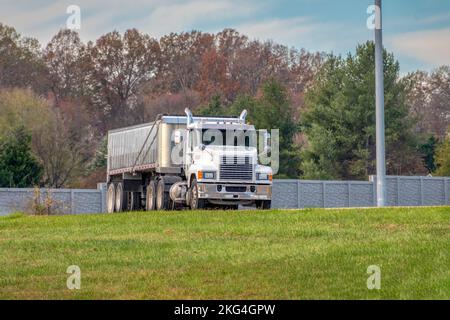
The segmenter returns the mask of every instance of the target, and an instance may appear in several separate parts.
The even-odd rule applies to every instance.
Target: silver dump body
[[[107,163],[109,176],[124,173],[147,171],[154,169],[158,171],[163,170],[176,171],[180,169],[182,165],[172,163],[171,158],[171,151],[174,145],[172,138],[174,130],[186,127],[186,116],[165,116],[155,122],[129,127],[108,131],[108,154]]]

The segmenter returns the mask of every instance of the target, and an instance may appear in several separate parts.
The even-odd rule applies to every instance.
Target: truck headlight
[[[203,179],[211,179],[209,180],[215,179],[215,172],[203,172]]]
[[[261,180],[268,181],[268,180],[272,181],[272,174],[262,173],[257,173],[257,180]]]

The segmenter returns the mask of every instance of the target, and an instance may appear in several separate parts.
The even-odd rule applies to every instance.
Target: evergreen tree
[[[297,178],[300,158],[300,153],[298,148],[293,141],[294,136],[298,131],[298,127],[294,115],[294,110],[291,105],[285,88],[279,83],[272,79],[263,84],[262,91],[262,96],[258,99],[247,96],[240,96],[229,109],[229,112],[234,115],[238,115],[243,109],[247,109],[248,113],[248,122],[254,124],[257,129],[273,129],[279,129],[279,152],[280,162],[279,171],[277,175],[278,178]]]
[[[256,129],[274,129],[279,129],[279,149],[280,153],[278,178],[297,178],[300,158],[300,153],[299,149],[293,142],[294,135],[298,132],[298,126],[295,120],[294,111],[288,98],[288,94],[285,87],[272,78],[263,84],[261,97],[256,98],[246,95],[238,96],[234,103],[227,108],[221,105],[220,101],[220,97],[217,96],[212,99],[208,106],[201,108],[197,113],[204,116],[229,116],[238,117],[244,108],[248,111],[247,122],[255,125]]]
[[[279,129],[279,171],[277,175],[278,178],[297,178],[299,174],[300,149],[295,145],[293,140],[294,136],[298,131],[298,126],[295,121],[294,112],[289,100],[286,88],[274,80],[270,80],[263,85],[263,94],[259,101],[259,107],[256,111],[255,117],[257,127],[264,129]]]
[[[225,115],[226,112],[221,103],[220,96],[216,95],[211,99],[210,103],[206,106],[200,107],[198,111],[195,113],[201,116],[221,116]]]
[[[339,179],[366,179],[368,175],[375,173],[376,142],[375,137],[375,62],[373,42],[368,42],[357,47],[355,56],[350,54],[345,59],[331,55],[318,75],[311,89],[307,92],[305,104],[307,110],[303,116],[302,127],[308,142],[304,152],[301,167],[304,178]],[[411,174],[418,168],[423,168],[417,150],[417,144],[411,130],[413,124],[408,114],[405,85],[399,78],[399,65],[392,55],[384,51],[385,104],[387,163],[388,174]]]
[[[424,163],[425,168],[428,170],[428,173],[433,173],[436,169],[435,158],[436,148],[438,144],[439,140],[434,136],[430,136],[426,142],[420,146],[419,150],[423,156],[422,158]]]
[[[34,156],[31,151],[31,135],[21,126],[8,133],[2,142],[0,142],[0,187],[15,187],[19,188],[26,187],[32,187],[40,182],[42,175],[42,168]]]

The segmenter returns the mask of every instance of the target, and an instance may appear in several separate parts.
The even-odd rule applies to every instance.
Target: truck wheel
[[[112,183],[110,183],[107,190],[107,213],[113,213],[115,208],[115,185]]]
[[[156,189],[156,209],[159,210],[164,210],[168,209],[169,196],[165,191],[165,182],[163,178],[161,178],[158,182]]]
[[[256,208],[259,209],[263,210],[267,210],[271,208],[271,200],[258,200],[260,201],[256,201]]]
[[[189,205],[192,210],[201,209],[203,209],[204,208],[206,203],[205,200],[206,199],[199,199],[198,192],[198,186],[197,181],[198,180],[194,179],[191,186],[190,191],[190,198],[189,196],[190,201]]]
[[[139,210],[140,208],[140,193],[138,192],[128,192],[128,202],[127,211],[132,211]]]
[[[125,196],[125,193],[123,187],[123,183],[119,182],[116,187],[115,200],[115,211],[118,212],[122,212],[125,208],[125,204],[127,200]]]
[[[146,211],[151,211],[155,210],[155,190],[156,188],[155,183],[152,179],[147,186],[146,197]]]

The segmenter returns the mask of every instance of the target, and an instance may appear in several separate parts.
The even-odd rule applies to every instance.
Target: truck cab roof
[[[210,129],[215,129],[240,130],[254,130],[254,126],[246,123],[241,119],[237,118],[221,117],[193,117],[193,122],[189,124],[189,128]],[[162,122],[170,124],[187,125],[187,116],[162,116]]]

